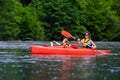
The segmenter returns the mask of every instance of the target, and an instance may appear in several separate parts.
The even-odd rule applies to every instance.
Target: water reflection
[[[119,59],[120,55],[110,55],[102,56],[104,55],[96,56],[69,56],[62,55],[64,56],[57,55],[59,56],[50,55],[52,56],[41,55],[37,56],[35,55],[29,56],[28,54],[24,55],[22,55],[26,53],[14,52],[2,52],[0,54],[0,80],[37,80],[111,80],[109,79],[115,80],[119,80],[120,67],[119,65],[120,61]]]
[[[36,64],[40,65],[37,67],[32,67],[32,72],[36,75],[31,76],[33,77],[31,78],[36,80],[38,78],[42,80],[69,80],[84,79],[91,80],[94,78],[88,79],[92,76],[94,76],[94,71],[93,73],[92,68],[96,67],[95,66],[95,63],[94,58],[96,57],[90,56],[52,56],[54,55],[50,56],[47,56],[39,55],[39,59],[43,59],[41,61],[37,61]],[[32,58],[36,58],[34,57],[36,56],[32,57]],[[38,59],[38,56],[37,57]]]
[[[113,53],[112,55],[107,56],[109,57],[104,56],[100,56],[96,58],[96,63],[97,61],[96,66],[95,72],[97,72],[95,76],[97,80],[119,80],[120,76],[119,78],[120,70],[120,64],[119,66],[120,60],[119,61],[120,56],[119,53],[117,56],[116,53],[113,57]]]
[[[119,73],[120,75],[120,42],[110,43],[112,42],[96,42],[96,45],[97,43],[99,49],[109,49],[113,52],[109,55],[90,56],[64,56],[57,56],[51,55],[53,56],[48,55],[43,56],[43,55],[38,56],[32,55],[34,56],[29,55],[31,54],[29,50],[29,45],[40,45],[44,43],[42,42],[36,42],[32,41],[26,42],[17,42],[11,41],[13,42],[7,42],[4,41],[0,42],[0,80],[119,80],[120,78]]]

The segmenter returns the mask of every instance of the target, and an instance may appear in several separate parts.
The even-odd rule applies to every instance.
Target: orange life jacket
[[[60,45],[65,46],[69,46],[69,42],[64,42]]]

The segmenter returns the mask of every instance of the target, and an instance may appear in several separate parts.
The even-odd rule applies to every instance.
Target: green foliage
[[[42,26],[42,23],[39,21],[38,20],[36,12],[33,6],[32,5],[25,7],[24,8],[20,2],[17,1],[19,0],[2,0],[4,1],[0,1],[0,11],[1,9],[0,16],[0,40],[14,40],[19,39],[23,40],[27,38],[29,38],[35,40],[43,40],[44,38],[44,34]]]
[[[40,1],[36,0],[33,0],[33,2],[38,12],[37,12],[39,16],[39,18],[43,23],[46,35],[45,34],[46,38],[46,39],[51,40],[56,39],[60,40],[62,38],[62,34],[61,36],[60,32],[63,28],[64,29],[65,29],[75,34],[76,33],[81,33],[79,29],[85,30],[85,28],[80,26],[79,21],[79,14],[77,8],[74,6],[72,4],[69,0],[38,0]],[[54,35],[57,34],[59,35]],[[78,28],[79,27],[81,28]]]
[[[112,4],[112,10],[116,11],[117,15],[116,13],[116,17],[118,17],[119,18],[119,22],[117,19],[117,24],[115,25],[115,29],[113,30],[117,30],[116,31],[114,35],[116,36],[112,39],[115,40],[119,40],[120,42],[120,36],[119,38],[120,35],[120,0],[114,0]],[[115,21],[116,21],[116,20],[115,19]]]
[[[110,0],[107,1],[103,0],[95,0],[97,1],[93,0],[88,1],[80,0],[82,1],[76,0],[76,6],[79,8],[80,12],[80,24],[84,26],[92,35],[93,40],[111,40],[115,37],[116,37],[114,33],[118,31],[117,30],[118,26],[117,25],[119,21],[118,17],[116,16],[116,12],[112,10],[111,9],[112,1]]]
[[[15,8],[16,7],[15,4],[16,4],[15,1],[16,0],[1,0],[0,3],[0,40],[12,40],[16,39],[19,32],[20,32],[18,24],[17,24],[15,19],[13,18],[16,17],[15,12],[14,14]]]
[[[19,39],[24,40],[28,38],[34,40],[60,40],[64,37],[60,33],[62,29],[66,29],[68,31],[73,35],[78,38],[82,38],[84,37],[83,33],[86,31],[89,31],[92,35],[92,39],[95,40],[105,40],[103,41],[112,40],[120,40],[120,38],[117,36],[120,36],[120,7],[119,0],[0,0],[0,40],[15,40]]]
[[[19,38],[23,40],[29,38],[33,40],[43,40],[44,38],[44,34],[42,26],[41,28],[42,24],[40,21],[38,21],[36,12],[34,8],[33,6],[32,8],[32,4],[24,8],[23,9],[21,13],[22,14],[21,17],[22,17],[20,25],[20,31],[21,31],[19,35]]]

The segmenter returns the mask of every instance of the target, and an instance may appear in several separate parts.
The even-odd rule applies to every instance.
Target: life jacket
[[[81,40],[85,43],[82,44],[83,48],[86,48],[89,44],[90,46],[90,41],[89,43],[90,39],[88,37],[87,39],[83,39]]]
[[[69,42],[64,42],[60,45],[65,46],[69,46]]]

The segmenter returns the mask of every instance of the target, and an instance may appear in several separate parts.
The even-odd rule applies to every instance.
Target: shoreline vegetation
[[[68,31],[74,36],[77,38],[83,38],[84,36],[84,32],[89,31],[91,34],[93,42],[94,41],[120,41],[120,12],[120,4],[120,0],[1,0],[0,3],[0,40],[3,41],[14,41],[18,40],[23,41],[29,40],[30,41],[54,41],[52,40],[60,41],[64,38],[60,33],[62,29],[64,29]],[[74,39],[69,39],[72,40]]]

